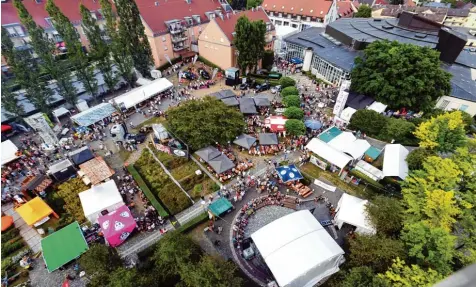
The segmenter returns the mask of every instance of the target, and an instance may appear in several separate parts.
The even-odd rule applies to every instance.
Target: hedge
[[[10,243],[3,244],[2,247],[1,254],[2,258],[5,258],[7,256],[20,249],[24,246],[24,242],[22,240],[18,240],[10,244]]]
[[[210,67],[215,68],[219,69],[217,70],[219,71],[223,71],[223,69],[222,69],[218,66],[205,58],[199,55],[198,57],[198,61],[199,61]]]
[[[5,232],[2,232],[1,237],[1,242],[2,244],[7,242],[12,239],[18,236],[19,234],[19,230],[15,228],[13,228]]]
[[[208,214],[209,213],[205,212],[203,213],[189,221],[182,225],[176,230],[179,232],[180,232],[184,233],[194,228],[200,224],[208,220],[209,219]]]
[[[258,84],[262,84],[267,82],[268,83],[272,86],[276,86],[279,85],[279,80],[270,80],[255,78],[255,82]]]
[[[164,208],[158,201],[152,193],[138,172],[133,165],[128,165],[127,169],[128,169],[129,172],[133,177],[152,205],[158,212],[160,216],[164,217],[164,218],[169,216],[168,212],[164,209]]]

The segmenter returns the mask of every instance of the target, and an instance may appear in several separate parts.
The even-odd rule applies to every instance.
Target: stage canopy
[[[285,131],[285,124],[287,120],[288,119],[284,116],[271,116],[265,119],[265,126],[269,128],[270,128],[271,131],[276,132],[280,132]]]
[[[300,172],[296,167],[294,164],[287,166],[282,166],[275,168],[278,173],[278,175],[283,182],[285,183],[289,181],[299,180],[303,178],[302,174]]]
[[[314,138],[307,144],[306,148],[317,155],[322,158],[326,161],[342,169],[353,159],[351,157],[335,149],[329,145],[322,141],[316,138]]]
[[[116,110],[111,103],[102,103],[87,110],[72,116],[71,118],[77,125],[87,127],[100,121],[116,112]]]
[[[407,155],[408,157],[409,151],[405,147],[399,144],[387,144],[385,147],[383,163],[383,173],[385,177],[389,176],[394,177],[398,177],[403,180],[405,179],[408,174],[408,166],[406,160]]]
[[[363,234],[375,234],[376,230],[369,220],[368,215],[366,209],[366,205],[369,204],[368,200],[364,200],[348,194],[344,193],[340,199],[337,206],[335,220],[339,228],[342,228],[343,224],[346,223],[356,227],[355,232]]]
[[[302,210],[290,214],[280,218],[266,225],[251,235],[252,239],[280,287],[287,287],[296,286],[309,287],[313,286],[324,278],[329,276],[339,271],[339,265],[343,258],[344,252],[341,248],[308,210]]]
[[[209,210],[216,216],[220,216],[233,208],[232,204],[225,198],[219,198],[219,199],[213,202],[209,205]]]
[[[110,246],[115,247],[123,243],[129,236],[133,231],[137,225],[128,207],[124,205],[109,213],[106,215],[98,217],[98,222],[100,225],[105,238],[108,242]]]
[[[214,158],[215,158],[222,154],[221,153],[219,150],[212,146],[208,146],[197,151],[196,154],[206,162],[208,162]]]
[[[369,106],[368,105],[367,109],[376,111],[378,113],[382,113],[386,110],[387,106],[387,105],[384,104],[379,102],[374,102]]]
[[[235,98],[237,97],[230,97],[228,98],[224,98],[220,100],[226,105],[229,106],[239,106],[239,101]]]
[[[124,204],[123,199],[114,181],[110,180],[106,182],[99,185],[94,186],[90,189],[83,192],[79,193],[79,197],[81,202],[85,217],[92,223],[96,223],[98,217],[101,213],[101,211],[106,210],[110,212],[116,209]]]
[[[252,136],[245,134],[243,134],[239,136],[232,142],[247,149],[250,149],[256,141],[256,138]]]
[[[1,164],[3,165],[8,163],[18,158],[17,154],[18,150],[17,146],[10,140],[7,140],[1,143],[1,157],[2,161]]]
[[[262,145],[276,145],[279,143],[277,137],[278,136],[274,133],[260,133],[259,136],[259,144]]]
[[[68,154],[74,164],[79,165],[90,160],[94,158],[94,154],[93,153],[89,148],[88,146],[85,146],[81,148],[73,151]]]
[[[257,96],[253,97],[254,101],[256,106],[261,107],[266,107],[271,105],[271,104],[267,96],[263,95],[264,96]]]
[[[102,157],[97,157],[93,159],[84,163],[79,166],[80,170],[88,179],[90,184],[94,185],[98,184],[111,177],[115,174],[114,170],[110,168]]]
[[[56,217],[57,216],[47,203],[42,200],[41,197],[38,196],[17,208],[16,211],[29,226],[33,225],[39,221],[52,214]]]
[[[165,78],[160,78],[144,85],[136,88],[132,90],[113,99],[114,102],[118,107],[128,109],[152,97],[173,87],[173,85],[170,81]]]
[[[41,244],[43,257],[48,271],[51,272],[61,267],[71,261],[75,259],[88,250],[88,245],[84,237],[78,222],[74,222],[69,225],[42,239]]]
[[[240,107],[240,111],[244,114],[256,114],[257,112],[254,100],[251,98],[241,98],[239,99]]]
[[[235,165],[227,156],[220,153],[220,155],[219,156],[214,158],[207,163],[214,169],[216,173],[220,174],[233,168]]]

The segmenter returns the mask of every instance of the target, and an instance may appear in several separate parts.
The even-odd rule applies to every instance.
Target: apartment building
[[[266,45],[265,49],[272,50],[274,41],[275,33],[274,27],[266,13],[262,8],[258,8],[238,13],[227,13],[221,16],[211,20],[207,27],[202,32],[198,39],[198,44],[200,55],[211,61],[222,69],[226,69],[232,67],[237,67],[237,51],[233,44],[233,39],[235,35],[235,26],[239,18],[244,15],[251,21],[261,20],[265,23],[267,28],[266,39]]]

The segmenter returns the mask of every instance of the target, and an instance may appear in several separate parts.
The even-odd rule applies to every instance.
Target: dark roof
[[[451,3],[444,3],[432,2],[428,2],[430,3],[425,3],[421,6],[427,7],[444,8],[449,8],[451,7]]]
[[[350,92],[347,99],[346,106],[353,108],[357,110],[365,109],[368,106],[375,101],[373,98],[364,95],[360,95],[352,92]]]
[[[260,107],[261,106],[269,106],[271,105],[270,101],[267,96],[263,95],[264,96],[257,96],[253,98],[254,101],[256,106]]]
[[[235,165],[228,157],[222,154],[219,155],[219,156],[209,161],[208,164],[214,169],[216,173],[220,174],[233,168]]]
[[[209,95],[212,96],[218,99],[230,98],[231,97],[236,97],[235,93],[232,90],[228,89],[226,90],[219,91],[211,94]]]
[[[197,155],[205,161],[208,162],[213,159],[221,155],[221,153],[219,150],[212,146],[208,146],[197,151],[196,152]]]
[[[47,178],[45,175],[39,174],[41,175],[38,175],[30,181],[28,183],[25,187],[26,190],[31,191],[32,191],[42,183]]]
[[[365,4],[369,6],[372,6],[374,2],[374,0],[358,0],[359,4]]]
[[[232,142],[247,149],[250,149],[251,147],[257,140],[256,138],[246,134],[243,134],[239,136]]]
[[[450,8],[449,10],[448,8],[447,16],[453,16],[464,17],[468,17],[470,12],[470,9],[464,9],[466,8],[460,9],[456,8]]]
[[[336,44],[325,38],[322,34],[324,32],[324,28],[310,28],[285,38],[285,41],[291,43],[305,47],[313,48],[313,53],[336,66],[348,71],[352,69],[354,58],[358,56],[358,52],[350,50],[340,44]],[[334,22],[340,22],[347,19],[340,19]]]
[[[86,146],[85,147],[78,149],[69,153],[69,155],[74,164],[79,165],[90,160],[94,158],[94,155],[92,151]]]
[[[237,101],[236,97],[231,97],[229,98],[224,98],[220,100],[226,105],[229,106],[238,106],[239,104],[238,99]]]
[[[463,50],[458,56],[458,57],[455,62],[464,66],[470,67],[474,69],[476,69],[476,53]]]
[[[251,98],[241,98],[239,99],[240,107],[240,111],[244,114],[256,114],[257,112],[254,100]]]
[[[453,76],[451,80],[451,84],[452,90],[451,95],[454,97],[474,102],[476,102],[476,80],[472,76],[471,72],[471,68],[456,64],[451,65],[445,65],[441,66],[447,71],[450,72]]]
[[[262,145],[275,145],[279,143],[277,137],[278,136],[274,133],[260,133],[259,136],[259,144]]]

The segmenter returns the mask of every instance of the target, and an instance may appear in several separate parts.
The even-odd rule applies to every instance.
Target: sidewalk
[[[29,247],[34,253],[41,251],[41,245],[40,243],[42,238],[40,234],[32,227],[27,225],[25,222],[14,209],[12,204],[2,205],[2,210],[5,214],[13,217],[14,221],[14,226],[19,230],[21,235]]]

